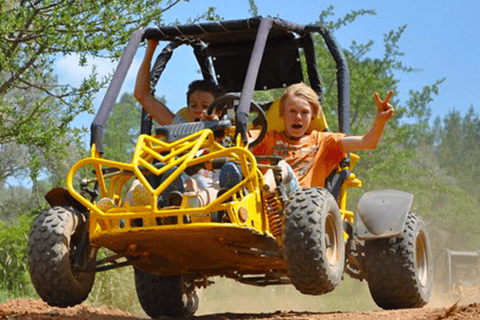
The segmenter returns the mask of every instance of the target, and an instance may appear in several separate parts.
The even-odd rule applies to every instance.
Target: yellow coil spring
[[[267,191],[262,194],[264,209],[268,218],[270,229],[272,233],[275,237],[280,237],[282,234],[282,213],[283,211],[281,202],[277,199],[276,194],[272,192]]]

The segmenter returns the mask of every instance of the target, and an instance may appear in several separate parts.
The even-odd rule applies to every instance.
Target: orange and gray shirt
[[[280,156],[292,167],[297,178],[302,188],[313,187],[324,187],[325,180],[330,174],[346,156],[345,152],[342,145],[342,140],[346,135],[342,133],[320,132],[314,130],[310,134],[305,136],[298,141],[290,139],[281,132],[272,131],[268,132],[265,138],[256,146],[252,148],[252,152],[256,155],[276,155]]]

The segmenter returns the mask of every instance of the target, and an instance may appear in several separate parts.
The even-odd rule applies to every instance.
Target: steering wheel
[[[249,143],[249,147],[257,146],[265,136],[267,132],[267,118],[263,110],[256,102],[252,100],[250,105],[250,109],[248,130],[257,129],[260,127],[261,131],[258,137],[253,141]],[[232,93],[227,93],[215,99],[211,104],[207,110],[208,114],[216,113],[220,117],[225,115],[228,109],[232,109],[236,112],[239,103],[234,103],[240,100],[240,94]]]

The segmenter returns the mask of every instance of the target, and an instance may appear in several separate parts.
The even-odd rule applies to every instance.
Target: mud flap
[[[45,198],[49,204],[52,208],[58,206],[71,206],[77,209],[81,212],[88,212],[87,208],[74,198],[73,198],[65,187],[56,187],[51,190],[46,194]]]
[[[382,238],[388,238],[397,236],[401,234],[407,214],[410,210],[413,200],[413,194],[395,190],[382,190],[369,192],[363,195],[360,199],[357,208],[355,223],[356,230],[358,238],[362,240],[370,240]]]

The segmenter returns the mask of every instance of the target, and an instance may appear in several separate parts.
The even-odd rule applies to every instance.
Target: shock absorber
[[[264,209],[268,218],[270,229],[273,235],[277,238],[281,236],[282,232],[282,217],[283,207],[281,202],[276,196],[275,192],[267,191],[267,190],[262,193],[262,198],[264,206]]]

